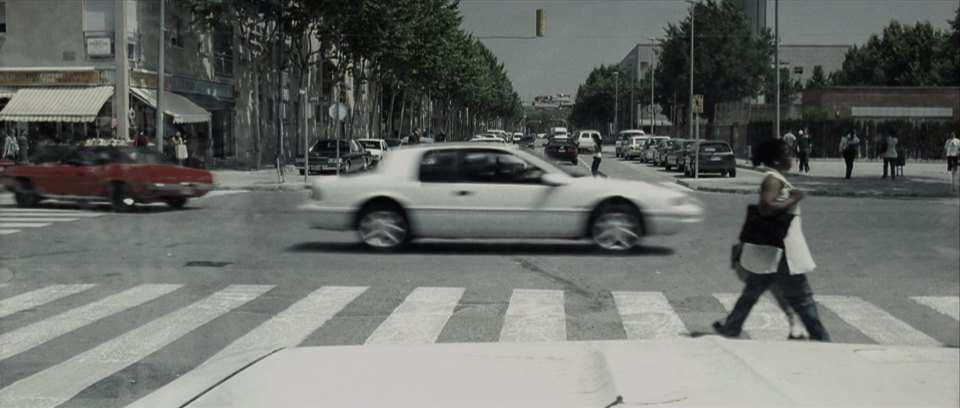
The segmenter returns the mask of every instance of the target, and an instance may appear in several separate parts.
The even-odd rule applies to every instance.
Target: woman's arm
[[[775,215],[779,213],[786,212],[789,208],[803,199],[805,193],[799,190],[792,190],[789,197],[783,201],[778,200],[783,184],[781,181],[772,176],[767,176],[762,184],[761,188],[759,210],[760,215],[767,217]]]

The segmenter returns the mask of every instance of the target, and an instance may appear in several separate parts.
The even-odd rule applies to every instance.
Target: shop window
[[[182,48],[184,47],[183,25],[183,21],[182,17],[178,16],[173,16],[173,26],[171,32],[171,45],[175,47]]]

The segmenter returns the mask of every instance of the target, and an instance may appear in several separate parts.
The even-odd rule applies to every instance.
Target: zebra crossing
[[[247,351],[297,346],[347,311],[351,304],[370,294],[370,286],[321,286],[299,296],[288,295],[283,288],[265,284],[251,285],[236,284],[211,289],[201,297],[182,302],[161,314],[62,360],[51,362],[0,388],[0,407],[52,407],[66,403],[86,389],[104,381],[180,339],[187,338],[212,321],[246,313],[243,305],[266,298],[291,296],[293,303],[271,314],[204,359],[209,362]],[[0,324],[7,319],[22,320],[22,325],[1,325],[0,340],[0,375],[5,371],[3,363],[53,340],[67,338],[87,326],[117,318],[122,313],[150,302],[173,302],[190,287],[180,284],[146,284],[123,288],[86,284],[67,284],[30,288],[3,283],[0,287]],[[455,287],[416,287],[396,305],[382,307],[389,310],[367,312],[382,318],[362,344],[435,344],[446,326],[456,318],[468,289]],[[504,311],[493,318],[500,321],[498,342],[556,342],[577,340],[567,330],[568,317],[566,293],[562,290],[513,289]],[[609,292],[627,340],[684,338],[691,335],[684,309],[676,308],[666,292],[614,291]],[[849,326],[878,344],[930,346],[942,346],[940,342],[859,296],[817,296],[817,302]],[[782,312],[768,298],[762,298],[748,319],[744,331],[753,339],[785,341],[789,329]],[[960,324],[960,299],[956,296],[914,296],[910,302]],[[736,293],[715,293],[711,295],[724,309],[730,310],[737,299]],[[175,381],[191,381],[189,372],[180,377]],[[32,313],[42,308],[45,313]]]
[[[61,208],[14,208],[15,203],[12,194],[0,194],[0,236],[15,234],[27,229],[47,227],[56,223],[77,221],[78,220],[103,216],[104,213],[73,209]]]

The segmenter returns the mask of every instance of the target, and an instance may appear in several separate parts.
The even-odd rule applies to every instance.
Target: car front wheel
[[[120,182],[122,183],[113,183],[108,188],[110,195],[111,207],[116,212],[130,212],[134,208],[135,200],[132,190],[128,184]]]
[[[15,201],[18,207],[25,208],[35,207],[39,201],[39,196],[37,195],[33,185],[29,181],[21,180],[15,192]]]
[[[165,204],[166,204],[172,208],[179,209],[184,207],[188,200],[187,198],[183,197],[176,197],[174,198],[168,198],[164,200]]]
[[[375,206],[365,210],[361,215],[358,226],[359,237],[365,245],[374,249],[387,250],[398,248],[409,239],[409,229],[407,221],[403,213],[397,208],[389,206]]]
[[[591,226],[591,236],[595,244],[603,250],[616,252],[630,250],[639,244],[641,236],[641,228],[640,215],[636,208],[624,203],[608,203],[599,208]]]

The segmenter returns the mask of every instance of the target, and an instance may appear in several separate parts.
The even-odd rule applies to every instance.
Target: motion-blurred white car
[[[644,182],[571,176],[538,155],[518,149],[486,144],[459,143],[415,147],[391,152],[377,169],[366,174],[341,178],[325,178],[312,184],[309,201],[300,208],[308,213],[313,228],[332,230],[357,230],[362,241],[370,247],[384,249],[396,248],[413,238],[473,238],[590,239],[601,248],[612,251],[623,251],[637,246],[642,237],[675,233],[685,225],[702,220],[702,206],[687,194]]]
[[[357,139],[357,142],[361,144],[371,155],[375,163],[379,163],[382,159],[386,152],[390,150],[385,140],[379,139],[369,139],[363,138],[361,139]]]

